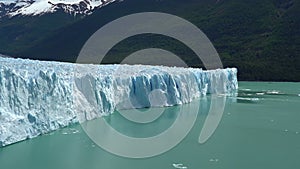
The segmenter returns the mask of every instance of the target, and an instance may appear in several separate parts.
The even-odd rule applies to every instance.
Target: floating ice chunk
[[[174,168],[181,169],[187,169],[187,167],[180,163],[174,163],[172,164]]]
[[[249,98],[241,97],[237,97],[238,100],[253,101],[255,101],[256,102],[260,100],[259,98]]]
[[[275,90],[270,90],[265,93],[270,94],[277,95],[282,94],[284,94],[279,91]]]
[[[216,158],[217,159],[211,159],[208,161],[213,162],[218,162],[220,160]]]

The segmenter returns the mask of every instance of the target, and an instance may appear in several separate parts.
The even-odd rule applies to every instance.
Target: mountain
[[[122,16],[138,12],[147,12],[151,11],[164,12],[176,15],[188,20],[201,29],[213,43],[220,55],[224,66],[237,67],[239,71],[239,80],[289,81],[300,81],[300,2],[296,0],[253,0],[249,1],[231,0],[125,0],[107,4],[105,7],[96,8],[87,13],[79,12],[76,14],[59,10],[53,12],[36,15],[21,15],[7,16],[0,18],[0,53],[19,57],[44,60],[53,60],[74,62],[81,48],[86,40],[97,30],[107,23]],[[168,50],[178,55],[193,67],[200,67],[203,65],[195,65],[195,54],[187,47],[183,44],[171,38],[155,35],[148,34],[131,37],[118,44],[110,51],[105,59],[105,63],[117,63],[129,54],[138,50],[151,47],[156,47]],[[1,7],[0,11],[4,11]]]
[[[58,11],[62,11],[69,14],[73,15],[84,14],[91,14],[93,10],[104,6],[110,3],[116,1],[114,0],[7,0],[5,0],[0,1],[0,6],[1,10],[0,17],[4,17],[6,16],[10,17],[20,15],[33,15],[31,16],[42,15],[48,13],[54,13]]]

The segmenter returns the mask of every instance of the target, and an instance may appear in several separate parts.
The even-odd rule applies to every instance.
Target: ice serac
[[[194,99],[208,93],[228,93],[237,90],[237,70],[233,68],[205,71],[201,69],[189,68],[181,68],[157,66],[127,65],[81,65],[68,63],[50,62],[5,58],[0,58],[0,147],[50,132],[63,127],[76,123],[80,120],[90,120],[94,118],[113,113],[117,109],[121,109],[140,108],[154,106],[170,106],[180,104],[189,103]],[[162,95],[167,99],[159,101]],[[159,93],[159,95],[153,95],[154,91]]]

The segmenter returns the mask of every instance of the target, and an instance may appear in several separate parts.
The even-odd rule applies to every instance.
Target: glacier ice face
[[[80,65],[68,63],[38,61],[7,58],[0,58],[0,147],[43,134],[81,121],[90,120],[94,118],[113,113],[117,109],[123,109],[140,108],[154,106],[170,106],[180,104],[189,103],[194,99],[208,93],[226,93],[231,92],[237,89],[237,70],[234,68],[205,71],[201,69],[189,68],[175,68],[159,66],[131,65]],[[151,99],[151,93],[156,90],[165,97],[165,101],[161,101],[152,102],[160,98]]]

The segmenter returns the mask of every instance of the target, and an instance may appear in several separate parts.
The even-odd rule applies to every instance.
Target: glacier
[[[113,113],[116,110],[136,108],[142,108],[154,106],[170,106],[187,103],[203,95],[211,93],[229,93],[233,92],[238,88],[237,77],[237,69],[233,68],[210,70],[204,70],[196,68],[186,68],[157,66],[135,65],[87,65],[68,63],[41,61],[0,57],[0,147],[1,147],[56,130],[63,127],[80,122],[82,120],[89,120]],[[166,100],[153,104],[149,97],[154,90],[159,92],[165,96]]]

